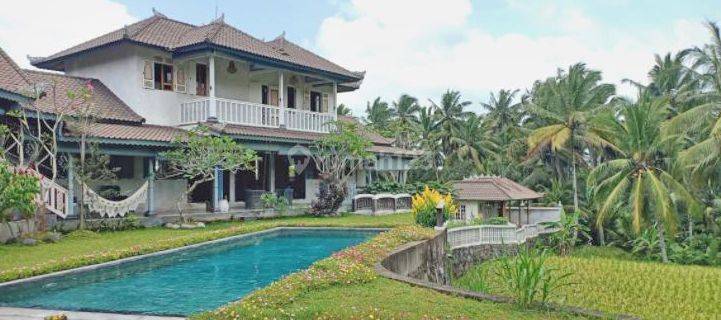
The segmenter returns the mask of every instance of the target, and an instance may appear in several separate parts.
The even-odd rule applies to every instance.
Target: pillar
[[[284,75],[283,71],[279,71],[278,78],[278,84],[279,106],[280,110],[279,119],[279,127],[285,127],[286,121],[286,114],[285,110],[286,106],[286,95],[285,91],[286,91],[284,80]]]
[[[332,84],[332,91],[333,103],[331,111],[334,118],[337,120],[337,104],[338,106],[337,99],[337,83],[334,81]]]
[[[221,166],[216,166],[214,170],[213,191],[212,201],[213,207],[213,211],[219,211],[219,203],[222,198],[223,192],[222,194],[223,188],[223,172],[220,167]]]
[[[148,183],[147,202],[147,215],[151,215],[155,213],[154,193],[155,185],[155,168],[156,160],[153,158],[147,158],[148,166],[147,179]]]
[[[267,169],[268,175],[268,182],[269,190],[267,191],[274,192],[275,192],[275,168],[276,154],[272,152],[268,153],[269,160],[267,164],[268,170]]]
[[[67,203],[68,201],[67,208],[67,216],[71,216],[75,214],[74,211],[74,197],[75,191],[74,182],[75,178],[74,169],[74,160],[71,154],[67,153],[66,156],[68,160],[67,174],[68,184]]]
[[[236,185],[236,174],[235,172],[231,172],[229,178],[229,202],[232,206],[236,201],[236,195],[235,191]]]
[[[209,97],[209,102],[210,102],[208,118],[209,121],[217,121],[218,119],[216,100],[215,72],[215,62],[214,53],[211,53],[209,57],[209,64],[208,68],[209,72],[209,80],[208,78],[209,86],[209,91],[208,89]]]

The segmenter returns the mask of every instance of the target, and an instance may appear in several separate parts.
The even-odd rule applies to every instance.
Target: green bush
[[[489,225],[506,225],[510,222],[509,221],[506,217],[491,217],[482,222],[484,223],[482,224]]]
[[[392,193],[390,194],[407,193],[413,195],[422,193],[426,186],[430,188],[438,191],[444,194],[450,194],[454,191],[450,184],[436,181],[419,182],[404,184],[406,185],[393,181],[377,181],[370,184],[364,188],[364,192],[371,194]]]

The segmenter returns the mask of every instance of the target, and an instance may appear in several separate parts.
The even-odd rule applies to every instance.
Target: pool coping
[[[44,280],[49,278],[91,271],[97,269],[115,266],[147,258],[164,255],[224,242],[286,230],[314,230],[355,231],[371,231],[384,232],[393,228],[375,227],[297,227],[281,226],[263,230],[212,240],[170,249],[134,256],[106,262],[79,267],[26,278],[18,279],[0,283],[0,290],[7,287]],[[178,317],[129,313],[93,312],[85,312],[88,313],[93,313],[117,316],[121,315],[142,317],[137,319],[143,319],[142,316],[149,317],[155,317],[171,319],[184,319]],[[0,311],[4,309],[13,309],[20,310],[24,309],[31,310],[56,311],[60,313],[81,312],[86,311],[60,310],[51,310],[39,308],[5,307],[0,307]]]

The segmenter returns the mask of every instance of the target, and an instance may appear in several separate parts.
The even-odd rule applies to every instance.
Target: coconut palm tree
[[[656,54],[654,56],[655,64],[648,73],[649,85],[643,85],[630,79],[624,79],[623,82],[631,84],[640,90],[657,97],[664,97],[668,103],[671,110],[670,117],[684,111],[695,103],[698,98],[698,82],[695,72],[684,64],[689,58],[692,50],[686,49],[674,54],[668,53],[663,56]]]
[[[433,100],[430,100],[432,106],[433,106],[438,117],[441,128],[440,136],[443,153],[447,155],[451,153],[450,139],[452,135],[452,128],[456,127],[459,123],[462,120],[469,116],[472,112],[465,111],[464,108],[471,104],[471,102],[463,100],[459,91],[447,90],[441,97],[440,104],[436,104]]]
[[[411,143],[410,133],[418,122],[417,114],[420,110],[420,107],[417,102],[417,99],[407,94],[402,94],[397,101],[393,102],[393,107],[391,111],[395,118],[396,143],[402,147],[409,147]]]
[[[519,90],[505,90],[503,89],[498,92],[498,96],[491,92],[490,98],[488,103],[481,103],[481,106],[488,111],[487,118],[491,123],[494,132],[499,133],[505,132],[509,128],[517,126],[520,124],[521,112],[521,103],[514,101],[515,97]]]
[[[470,159],[478,173],[485,172],[484,164],[484,160],[494,155],[498,147],[494,142],[493,134],[489,127],[484,125],[483,119],[475,114],[471,114],[459,125],[452,128],[452,135],[450,139],[450,143],[453,148],[453,152],[450,158],[461,161]]]
[[[337,115],[342,116],[350,116],[352,113],[351,109],[346,106],[346,105],[341,103],[337,108]]]
[[[365,121],[367,125],[376,130],[380,132],[383,132],[388,129],[388,126],[392,118],[393,113],[389,106],[387,102],[382,101],[380,97],[377,97],[371,104],[370,100],[367,104]]]
[[[562,153],[570,154],[571,172],[572,176],[574,211],[580,211],[577,175],[577,162],[583,159],[579,154],[592,147],[601,148],[609,145],[598,128],[594,124],[594,118],[604,110],[610,99],[615,93],[615,87],[611,84],[601,83],[601,72],[587,69],[584,63],[579,63],[569,67],[567,73],[559,69],[558,75],[534,86],[537,96],[527,101],[526,109],[534,116],[538,118],[543,125],[531,132],[527,140],[529,148],[528,154],[532,155],[548,149],[557,154]]]
[[[718,25],[712,22],[707,22],[707,27],[711,34],[711,43],[701,48],[693,48],[689,54],[694,60],[692,68],[697,71],[699,79],[699,96],[702,103],[674,117],[664,125],[664,133],[669,134],[687,135],[692,139],[696,139],[697,143],[680,154],[680,158],[687,168],[691,169],[695,176],[702,178],[712,173],[721,163],[721,103],[721,32]]]
[[[616,148],[617,158],[600,164],[590,172],[587,182],[593,198],[599,206],[596,218],[598,227],[602,228],[604,222],[615,213],[630,212],[633,228],[637,233],[641,231],[642,226],[653,225],[657,228],[662,259],[668,263],[666,232],[673,232],[678,222],[678,207],[684,204],[689,212],[698,212],[699,207],[695,199],[687,190],[683,183],[671,174],[669,170],[673,161],[674,151],[668,147],[676,145],[667,141],[660,129],[661,123],[666,120],[670,111],[666,107],[668,102],[663,98],[654,98],[648,92],[635,104],[624,104],[618,117],[607,113],[602,121],[610,133],[609,139]]]

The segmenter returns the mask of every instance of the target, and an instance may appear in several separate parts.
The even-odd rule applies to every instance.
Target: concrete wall
[[[417,279],[445,285],[450,284],[450,279],[448,271],[446,269],[446,230],[437,233],[434,238],[424,241],[411,243],[395,251],[381,261],[381,265],[388,270],[400,275]]]
[[[22,233],[32,232],[35,231],[35,223],[31,220],[28,229],[28,224],[27,220],[20,220],[7,223],[0,224],[0,244],[4,243],[18,236]]]

